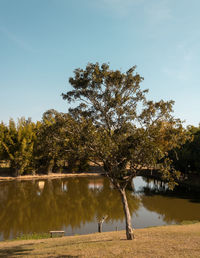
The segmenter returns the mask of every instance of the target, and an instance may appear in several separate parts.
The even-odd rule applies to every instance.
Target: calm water
[[[9,182],[0,182],[0,240],[16,238],[18,235],[36,232],[40,233],[52,230],[65,230],[66,235],[83,234],[97,232],[97,218],[101,218],[106,215],[109,215],[103,226],[103,231],[107,231],[124,229],[124,216],[120,197],[118,193],[112,186],[106,178],[89,178],[67,178],[48,180],[40,180],[17,182],[13,181]],[[141,177],[136,177],[133,182],[134,190],[127,193],[134,228],[141,228],[150,226],[179,223],[184,220],[200,220],[200,198],[197,194],[195,195],[178,190],[173,192],[168,191],[166,185],[163,185],[159,182],[148,182]]]

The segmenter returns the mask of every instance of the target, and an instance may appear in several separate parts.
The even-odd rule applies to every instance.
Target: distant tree
[[[69,103],[75,101],[77,106],[68,110],[76,122],[74,131],[79,132],[79,138],[82,138],[82,151],[89,154],[91,161],[102,164],[106,175],[118,190],[121,196],[125,216],[126,226],[126,233],[127,239],[134,239],[131,223],[131,217],[129,209],[125,190],[127,185],[138,172],[140,168],[147,167],[154,167],[159,161],[161,173],[173,183],[177,175],[176,171],[171,165],[171,161],[167,155],[169,150],[173,148],[178,147],[186,140],[185,132],[179,119],[174,119],[171,114],[174,101],[169,101],[165,102],[162,100],[158,102],[148,101],[145,96],[148,91],[140,89],[140,84],[143,79],[139,74],[135,73],[135,66],[129,69],[125,74],[118,70],[112,71],[106,63],[101,66],[98,63],[94,64],[88,64],[85,69],[76,69],[73,76],[69,81],[73,89],[62,95]]]
[[[173,161],[173,165],[174,165],[176,169],[180,170],[182,174],[195,174],[193,173],[199,174],[200,172],[200,158],[199,160],[200,154],[200,127],[188,126],[187,130],[188,134],[192,137],[187,142],[178,149],[174,149],[170,152],[170,156]]]
[[[67,152],[67,156],[68,170],[72,172],[88,171],[89,167],[89,163],[90,157],[89,158],[90,153],[87,151],[85,151],[85,144],[88,127],[88,123],[84,123],[84,120],[80,121],[75,119],[70,115],[68,113],[68,122],[66,128],[66,134],[68,141],[68,142],[65,149]]]
[[[4,162],[4,164],[9,162],[8,161],[7,159],[6,161],[7,156],[6,158],[4,146],[3,144],[5,136],[6,131],[7,133],[7,128],[5,124],[2,121],[0,124],[0,168]]]
[[[5,135],[6,130],[6,126],[2,121],[0,124],[0,160],[3,160],[4,158],[4,151],[3,142]]]
[[[26,172],[31,172],[33,167],[31,167],[33,160],[33,149],[35,137],[36,137],[35,132],[35,125],[30,119],[26,120],[24,117],[18,120],[17,126],[11,118],[8,126],[1,124],[1,154],[4,159],[10,161],[10,167],[16,176],[21,175]]]
[[[68,114],[59,112],[55,110],[51,109],[46,111],[43,115],[42,121],[40,123],[37,130],[37,142],[35,145],[34,152],[36,159],[36,165],[38,170],[42,170],[49,174],[53,172],[61,172],[63,168],[67,166],[68,170],[74,172],[79,170],[88,168],[87,158],[88,154],[83,152],[80,144],[81,140],[78,134],[74,131],[76,127],[76,121]]]
[[[57,112],[57,111],[52,109],[45,112],[43,115],[42,121],[37,131],[37,143],[35,149],[35,153],[37,157],[37,165],[38,169],[42,168],[48,173],[46,174],[52,173],[55,165],[60,171],[64,165],[65,157],[64,147],[67,141],[65,129],[67,121],[67,117],[65,114]]]

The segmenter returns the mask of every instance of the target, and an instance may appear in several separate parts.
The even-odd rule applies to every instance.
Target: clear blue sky
[[[0,0],[0,121],[8,122],[10,116],[16,120],[20,116],[31,117],[35,121],[41,119],[43,112],[52,108],[62,112],[67,111],[68,105],[60,95],[70,89],[68,78],[73,75],[73,70],[79,67],[84,68],[88,62],[109,62],[112,69],[120,69],[124,72],[133,65],[137,65],[137,71],[145,78],[141,88],[150,88],[149,98],[156,100],[162,99],[167,100],[171,99],[175,100],[174,115],[185,120],[187,124],[199,125],[200,120],[200,17],[199,13],[200,7],[200,0],[56,0]]]

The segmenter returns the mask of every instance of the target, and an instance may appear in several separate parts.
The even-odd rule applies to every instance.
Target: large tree
[[[127,239],[133,239],[134,237],[131,222],[131,218],[125,191],[127,185],[137,174],[140,169],[154,167],[159,161],[159,167],[165,177],[173,183],[177,174],[171,165],[171,161],[167,156],[168,151],[175,147],[179,147],[185,140],[185,134],[180,120],[174,118],[171,114],[174,101],[168,101],[166,102],[162,100],[157,102],[149,101],[145,98],[148,90],[141,90],[140,85],[143,79],[140,75],[135,72],[135,66],[130,69],[125,73],[118,70],[112,71],[107,64],[93,64],[89,63],[85,69],[76,69],[73,76],[69,80],[72,90],[62,94],[63,98],[69,102],[75,102],[77,105],[69,109],[69,112],[77,122],[73,129],[77,134],[82,135],[83,151],[89,153],[92,161],[102,165],[106,175],[120,193],[124,211],[126,224],[126,231]]]

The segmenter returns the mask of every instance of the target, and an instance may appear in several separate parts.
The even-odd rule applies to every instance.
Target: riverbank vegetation
[[[70,115],[60,113],[54,110],[49,110],[44,113],[42,120],[35,123],[31,121],[31,119],[20,118],[17,123],[11,118],[8,125],[2,122],[0,125],[0,175],[4,173],[11,176],[16,175],[33,175],[36,173],[40,174],[57,173],[62,172],[64,168],[67,172],[73,172],[87,171],[89,167],[89,157],[85,156],[81,156],[78,151],[74,157],[69,150],[65,152],[66,143],[71,144],[71,149],[73,149],[72,137],[70,137],[70,131],[67,138],[67,126],[64,128],[64,120],[66,124],[71,122],[72,116],[69,120]],[[173,165],[184,175],[200,174],[200,163],[199,159],[200,151],[200,127],[189,126],[185,129],[192,140],[187,141],[181,148],[172,150],[169,155],[173,161]],[[58,135],[60,130],[57,119],[62,116],[63,121],[62,130],[65,131],[60,139]],[[65,146],[61,146],[61,142],[65,142]],[[47,112],[49,117],[46,117]],[[56,128],[54,128],[56,123]]]
[[[189,135],[190,135],[192,140],[188,141],[178,149],[175,149],[169,154],[173,161],[173,166],[183,174],[187,176],[192,175],[199,175],[200,177],[200,158],[199,160],[200,154],[200,124],[199,127],[189,126],[187,127],[187,131]]]
[[[0,125],[0,162],[1,172],[8,175],[17,176],[24,175],[47,174],[54,172],[60,173],[63,169],[67,169],[68,172],[83,171],[88,170],[88,162],[87,153],[79,153],[78,146],[79,136],[70,134],[69,126],[74,122],[71,116],[67,114],[60,113],[54,110],[49,110],[44,113],[42,120],[35,123],[28,119],[20,118],[16,124],[11,118],[8,125],[7,125],[2,122]]]
[[[89,171],[90,164],[88,155],[80,155],[77,148],[76,156],[74,154],[79,138],[76,143],[72,143],[72,136],[66,132],[67,128],[64,124],[70,123],[72,119],[68,114],[64,114],[53,110],[49,110],[44,113],[42,120],[35,123],[31,121],[31,119],[20,118],[17,123],[11,118],[7,126],[3,121],[0,125],[0,175],[14,176],[57,173],[68,172],[78,172]],[[200,163],[199,159],[200,153],[200,127],[188,126],[186,130],[191,139],[184,144],[178,149],[174,149],[168,154],[173,161],[173,164],[176,170],[180,171],[182,176],[189,177],[195,175],[200,176]],[[63,121],[63,125],[58,125],[58,120],[61,117]],[[65,151],[68,142],[72,151]],[[63,130],[62,137],[59,138],[59,130]]]
[[[5,257],[18,257],[19,255],[22,257],[34,256],[41,257],[199,257],[200,249],[199,243],[200,241],[200,223],[196,224],[156,227],[135,230],[135,241],[125,241],[124,235],[124,231],[115,232],[99,233],[88,235],[76,236],[48,239],[28,240],[6,241],[0,243],[0,256]]]

